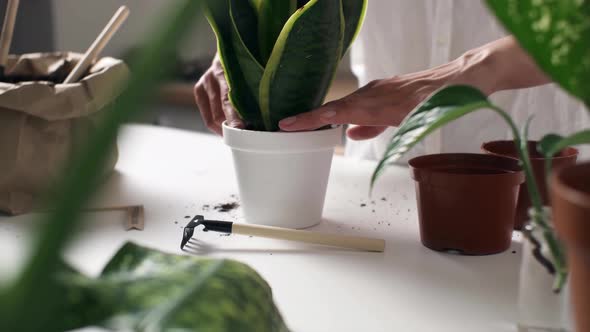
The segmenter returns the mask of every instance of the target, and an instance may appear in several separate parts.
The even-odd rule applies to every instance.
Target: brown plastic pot
[[[535,180],[539,188],[542,199],[544,205],[549,205],[549,198],[546,182],[545,163],[546,159],[537,150],[538,141],[528,141],[528,149]],[[525,182],[520,188],[515,218],[514,229],[521,230],[529,220],[528,211],[531,206],[528,189]],[[503,141],[495,141],[484,143],[481,148],[484,152],[489,154],[519,159],[514,141],[509,140]],[[578,156],[578,150],[574,148],[568,147],[552,158],[552,165],[553,169],[558,169],[562,167],[575,164]]]
[[[567,248],[567,254],[573,302],[576,321],[577,331],[586,332],[590,331],[590,162],[574,166],[565,167],[556,172],[551,179],[551,191],[553,218],[557,232]]]
[[[516,160],[510,158],[481,154],[433,154],[415,158],[409,161],[412,177],[416,182],[416,189],[419,217],[421,240],[424,246],[437,251],[451,251],[469,255],[484,255],[502,252],[510,246],[519,185],[524,182],[524,175]]]

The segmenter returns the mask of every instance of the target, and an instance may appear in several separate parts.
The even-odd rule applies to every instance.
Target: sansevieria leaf
[[[253,55],[246,47],[243,41],[238,38],[239,32],[235,31],[236,25],[232,19],[230,8],[230,0],[204,0],[205,8],[209,22],[216,36],[218,51],[229,87],[229,98],[237,112],[247,125],[253,129],[259,130],[263,128],[262,121],[256,95],[252,91],[252,86],[256,84],[257,66],[255,62],[247,61]],[[241,63],[248,63],[243,68]],[[245,75],[249,75],[247,79]]]
[[[368,5],[368,0],[342,0],[343,13],[345,22],[345,32],[344,34],[342,56],[346,53],[359,32],[366,13],[367,3]]]
[[[258,2],[258,14],[259,22],[258,31],[259,41],[263,66],[269,58],[278,37],[282,30],[284,25],[297,8],[297,0],[254,0]]]
[[[259,102],[265,127],[267,131],[276,131],[278,127],[278,120],[310,110],[321,105],[333,78],[342,53],[344,32],[344,19],[340,0],[312,0],[292,15],[285,25],[278,39],[265,69],[260,86]]]
[[[263,73],[264,69],[254,55],[259,52],[255,27],[257,23],[256,13],[249,1],[239,0],[230,0],[230,12],[232,27],[232,44],[246,83],[249,89],[250,94],[257,100],[258,96],[259,86]]]
[[[467,114],[483,108],[494,108],[487,98],[482,92],[475,88],[470,86],[457,85],[443,88],[434,93],[422,103],[415,108],[404,120],[391,140],[384,155],[373,174],[371,182],[371,187],[386,168],[388,164],[396,161],[419,142],[435,130],[454,120]]]
[[[516,37],[521,45],[535,60],[542,70],[564,89],[590,106],[590,1],[580,0],[487,0],[488,6],[505,27]]]
[[[256,272],[246,265],[235,261],[203,259],[194,257],[168,254],[129,243],[122,247],[107,265],[98,278],[88,278],[74,272],[67,271],[60,275],[58,281],[62,283],[66,293],[63,297],[69,301],[68,305],[73,309],[65,312],[77,312],[76,316],[64,317],[64,328],[70,329],[91,326],[101,326],[115,330],[142,331],[205,331],[284,332],[288,331],[279,312],[274,304],[270,287]]]

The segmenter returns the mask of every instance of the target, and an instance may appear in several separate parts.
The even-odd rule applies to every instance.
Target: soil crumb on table
[[[221,203],[215,206],[214,205],[214,210],[218,211],[219,212],[229,212],[239,207],[239,203],[235,202],[231,202],[229,203]]]

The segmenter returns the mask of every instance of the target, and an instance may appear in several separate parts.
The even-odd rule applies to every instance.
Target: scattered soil
[[[229,203],[221,203],[215,206],[214,207],[214,208],[216,211],[225,213],[234,210],[239,207],[239,203],[235,202],[231,202]]]
[[[387,201],[386,197],[382,197],[381,200],[382,201]]]

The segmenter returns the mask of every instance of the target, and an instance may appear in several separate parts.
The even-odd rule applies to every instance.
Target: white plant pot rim
[[[233,149],[261,153],[300,153],[326,150],[330,150],[342,142],[342,129],[340,125],[318,130],[297,132],[273,132],[257,131],[241,129],[227,126],[225,121],[223,125],[224,142]]]

